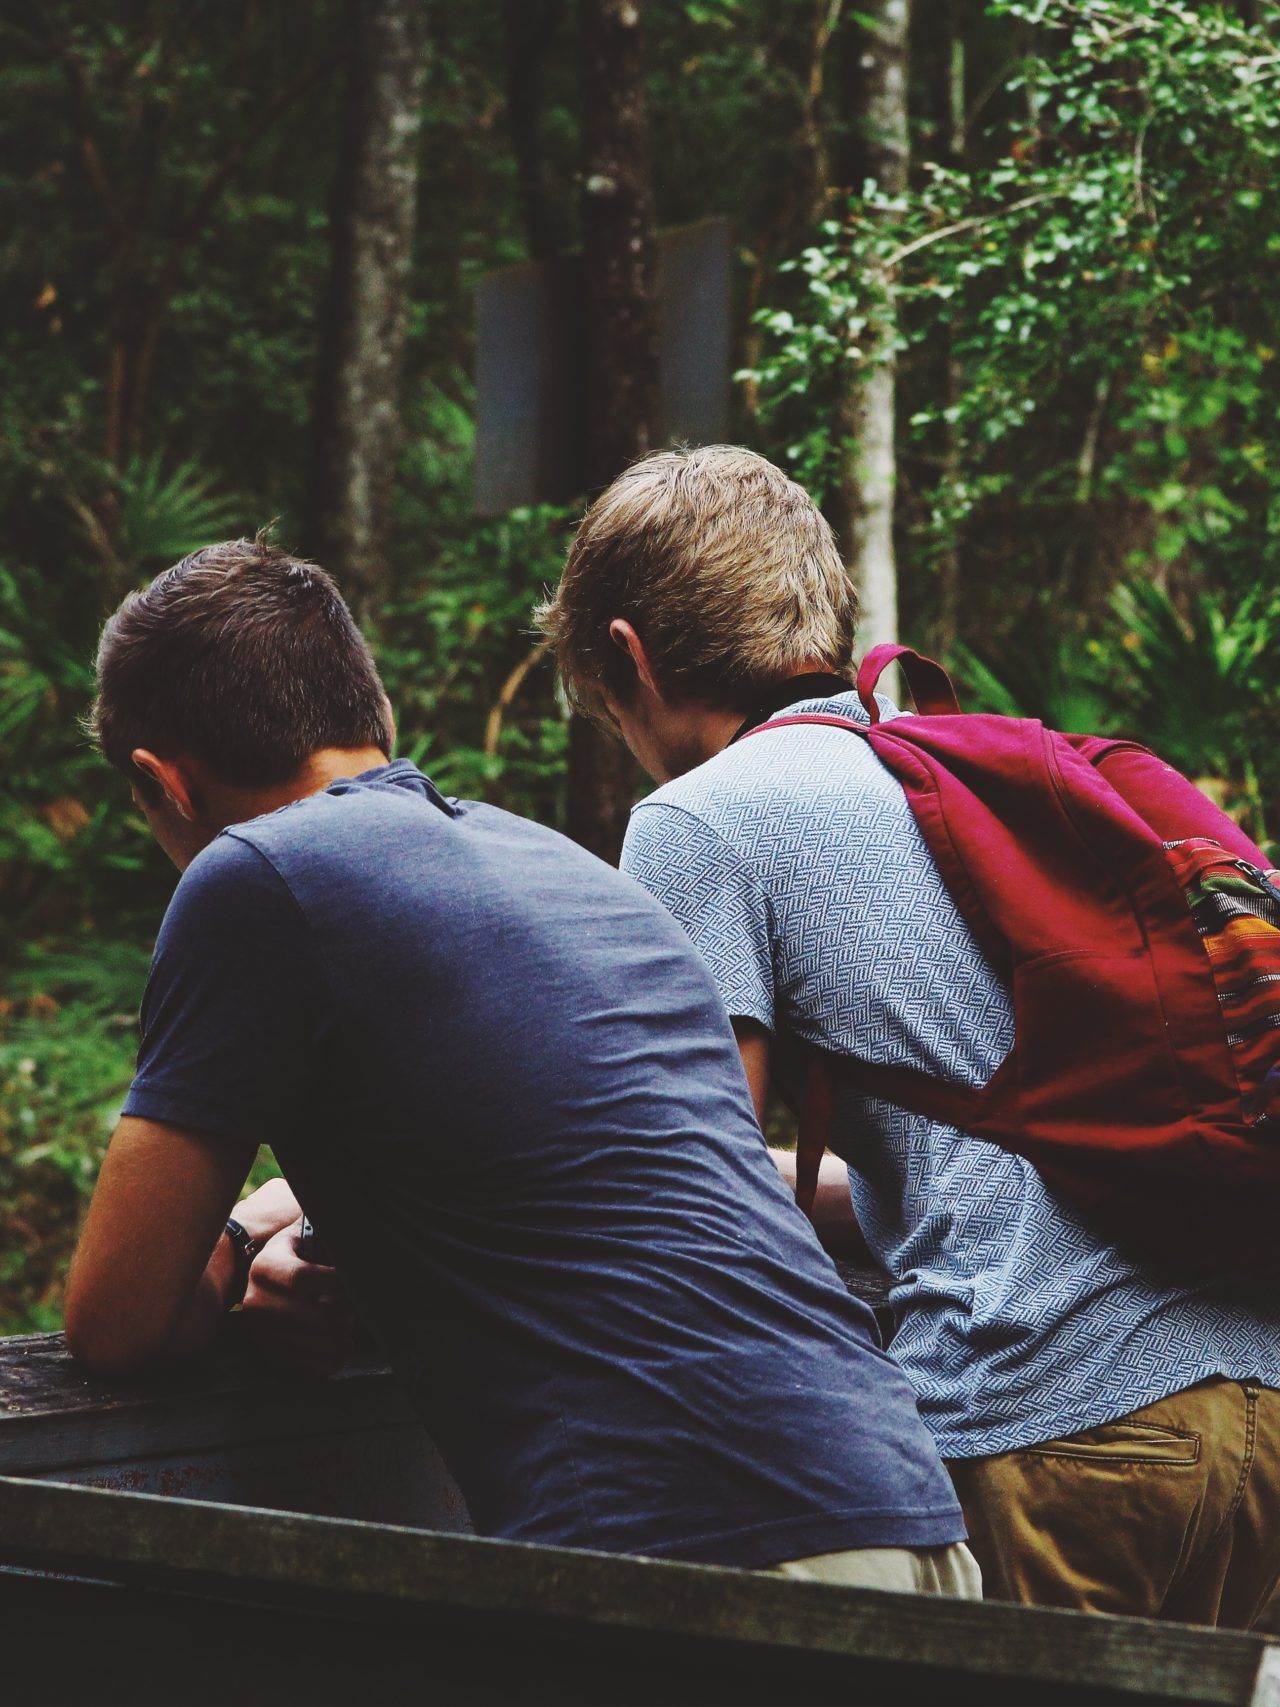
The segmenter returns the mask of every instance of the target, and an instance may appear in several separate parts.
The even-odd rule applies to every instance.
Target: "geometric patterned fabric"
[[[1262,870],[1237,857],[1217,843],[1202,837],[1165,843],[1166,856],[1184,891],[1211,967],[1227,1032],[1227,1040],[1247,1119],[1273,1122],[1280,1112],[1280,972],[1280,873]]]
[[[774,1073],[791,1101],[799,1077],[786,1043],[796,1037],[871,1062],[911,1066],[974,1085],[985,1083],[1011,1046],[1009,997],[950,899],[898,785],[863,741],[831,727],[798,726],[755,735],[660,789],[634,808],[621,865],[678,918],[707,961],[731,1015],[755,1019],[774,1033]],[[1032,1165],[999,1148],[844,1087],[832,1126],[832,1145],[848,1163],[854,1210],[869,1245],[889,1274],[898,1327],[890,1350],[909,1376],[943,1457],[966,1458],[1015,1449],[1109,1421],[1216,1373],[1280,1388],[1280,1287],[1229,1274],[1171,1288],[1103,1243],[1048,1191]],[[866,720],[855,694],[785,709],[826,712]]]

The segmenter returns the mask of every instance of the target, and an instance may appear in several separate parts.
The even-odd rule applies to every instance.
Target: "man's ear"
[[[180,758],[164,759],[147,749],[137,748],[129,755],[134,767],[162,793],[179,816],[188,822],[195,822],[199,814],[200,794],[193,767]]]
[[[638,679],[650,692],[662,696],[643,643],[633,626],[624,619],[614,619],[609,626],[609,635],[614,644],[629,655],[636,670]]]

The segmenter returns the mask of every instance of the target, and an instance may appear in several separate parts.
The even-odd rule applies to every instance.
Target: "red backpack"
[[[899,782],[948,890],[982,949],[1012,993],[1014,1044],[988,1085],[976,1090],[913,1070],[817,1055],[801,1115],[796,1198],[810,1210],[831,1116],[834,1075],[863,1091],[1029,1158],[1056,1192],[1084,1210],[1163,1199],[1192,1210],[1278,1207],[1280,1176],[1280,887],[1262,852],[1194,786],[1150,752],[1129,741],[1056,733],[1035,720],[961,713],[950,679],[939,665],[902,646],[881,645],[866,656],[856,686],[871,725],[821,713],[776,717],[751,734],[799,723],[842,727],[864,740]],[[919,714],[881,723],[873,691],[886,666],[900,659]]]

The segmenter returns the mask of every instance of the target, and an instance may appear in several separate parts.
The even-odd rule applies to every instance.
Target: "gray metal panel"
[[[511,268],[484,278],[476,288],[477,340],[477,412],[475,480],[475,510],[489,516],[543,501],[561,501],[579,489],[585,458],[585,284],[580,261],[562,261]]]
[[[588,490],[586,382],[586,297],[584,267],[580,256],[502,270],[481,280],[476,289],[476,396],[475,509],[481,515],[496,515],[539,502],[563,503]],[[727,221],[711,220],[661,233],[657,241],[656,278],[659,338],[661,441],[700,443],[722,440],[728,432],[730,397],[731,238]]]
[[[728,435],[730,415],[730,356],[731,236],[728,221],[711,220],[665,232],[658,242],[657,277],[659,322],[661,443],[685,442],[696,445],[723,442]]]

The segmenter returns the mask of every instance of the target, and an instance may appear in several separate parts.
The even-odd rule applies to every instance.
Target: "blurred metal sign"
[[[483,278],[476,287],[477,355],[477,406],[475,508],[480,515],[497,515],[528,504],[565,502],[587,490],[585,276],[580,256],[506,269]],[[660,444],[721,442],[729,433],[731,244],[728,221],[710,220],[660,233],[655,244],[660,383]]]

